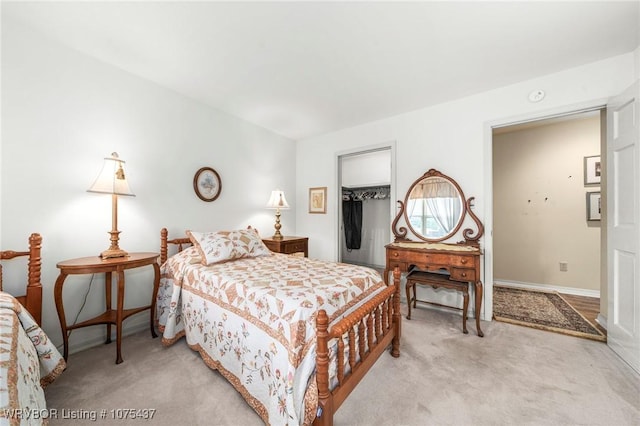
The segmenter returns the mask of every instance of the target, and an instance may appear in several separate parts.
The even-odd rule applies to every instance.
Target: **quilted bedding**
[[[267,424],[309,424],[315,418],[317,403],[317,389],[315,385],[315,318],[319,309],[325,309],[332,324],[386,287],[377,271],[365,267],[312,260],[305,258],[280,254],[240,259],[208,266],[202,266],[197,250],[191,247],[170,258],[161,268],[161,279],[157,302],[157,313],[164,344],[169,345],[184,336],[191,347],[199,352],[207,365],[220,371],[242,395]]]
[[[12,296],[8,293],[0,292],[0,425],[22,425],[39,424],[43,422],[42,416],[46,416],[46,403],[43,388],[54,380],[63,372],[66,367],[65,361],[44,332],[37,324],[23,306]]]

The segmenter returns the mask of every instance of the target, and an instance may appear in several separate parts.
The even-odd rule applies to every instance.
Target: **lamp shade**
[[[118,154],[114,152],[111,157],[105,158],[102,170],[94,182],[88,190],[90,192],[106,193],[110,194],[130,196],[135,196],[131,190],[127,181],[123,166],[125,161],[119,159]]]
[[[289,209],[289,206],[287,202],[283,191],[279,190],[273,190],[271,194],[270,198],[267,204],[267,208],[272,209],[279,209],[283,210],[285,209]]]

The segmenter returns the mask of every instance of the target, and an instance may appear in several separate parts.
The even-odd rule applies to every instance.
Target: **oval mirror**
[[[442,174],[432,175],[428,173],[415,182],[407,193],[405,201],[405,219],[408,226],[417,237],[427,241],[435,242],[444,240],[456,233],[463,221],[465,209],[463,195],[461,190],[455,181]]]

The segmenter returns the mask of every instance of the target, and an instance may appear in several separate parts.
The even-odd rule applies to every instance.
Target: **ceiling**
[[[478,93],[632,51],[639,45],[639,1],[591,1],[469,2],[248,2],[119,2],[2,2],[2,20],[11,19],[88,55],[289,138],[299,140]]]

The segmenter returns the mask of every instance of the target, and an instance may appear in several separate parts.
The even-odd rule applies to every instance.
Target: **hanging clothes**
[[[343,198],[343,218],[346,246],[349,251],[355,249],[360,249],[361,245],[362,223],[363,214],[362,209],[362,201],[351,198],[344,200]]]

